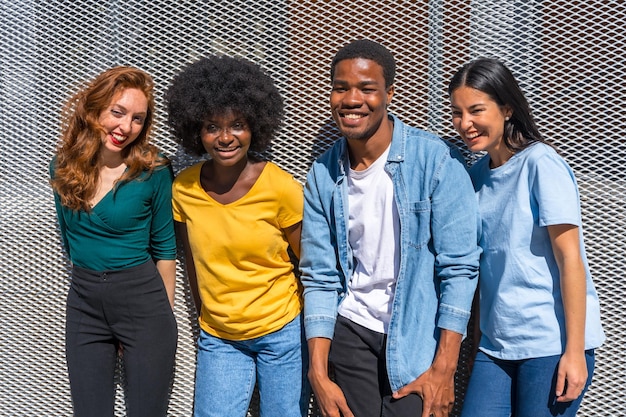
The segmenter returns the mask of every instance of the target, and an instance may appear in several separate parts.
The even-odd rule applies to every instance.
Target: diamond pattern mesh
[[[166,128],[161,97],[172,76],[185,64],[211,52],[248,57],[265,67],[278,83],[287,103],[287,119],[270,152],[274,161],[303,181],[310,163],[338,136],[328,113],[329,63],[337,49],[352,39],[367,37],[384,43],[394,54],[399,65],[392,111],[406,121],[457,142],[449,118],[445,86],[454,70],[467,60],[482,55],[502,58],[517,76],[530,101],[544,135],[554,143],[575,170],[581,191],[588,255],[600,297],[607,341],[597,352],[597,367],[593,383],[578,416],[626,416],[622,391],[614,385],[626,379],[623,345],[626,338],[626,316],[620,304],[624,298],[626,163],[626,120],[620,110],[626,105],[622,84],[626,73],[626,4],[621,0],[558,1],[554,0],[324,1],[204,1],[80,0],[72,1],[0,0],[0,243],[0,291],[1,337],[0,416],[66,416],[72,414],[64,355],[64,306],[70,266],[61,249],[46,170],[59,134],[59,113],[64,100],[86,80],[113,64],[135,65],[153,74],[157,87],[158,120],[154,140],[174,161],[176,171],[194,162],[177,148]],[[170,406],[172,417],[192,414],[196,325],[189,292],[179,265],[176,312],[179,328],[179,346]],[[457,379],[457,396],[462,399],[466,377],[466,345]],[[116,416],[125,416],[123,391],[118,389]],[[123,386],[123,373],[118,371],[117,384]]]

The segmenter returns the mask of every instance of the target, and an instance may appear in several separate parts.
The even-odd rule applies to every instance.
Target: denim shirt
[[[478,275],[480,251],[478,244],[478,208],[473,188],[460,154],[435,135],[406,125],[390,114],[395,125],[385,169],[391,175],[400,221],[400,265],[391,312],[386,348],[389,382],[394,391],[414,380],[429,368],[434,358],[441,328],[465,334]],[[355,264],[348,240],[348,192],[345,168],[348,156],[346,139],[342,138],[314,162],[307,176],[301,246],[300,265],[304,290],[304,320],[307,339],[319,337],[332,339],[339,304],[343,299]]]

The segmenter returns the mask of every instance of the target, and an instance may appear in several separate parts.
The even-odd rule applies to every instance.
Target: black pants
[[[66,355],[75,417],[110,417],[114,415],[115,392],[114,378],[118,349],[121,345],[126,381],[126,404],[129,417],[158,417],[167,415],[170,385],[173,373],[177,339],[177,325],[169,303],[162,278],[152,261],[122,271],[100,272],[74,267],[67,302],[66,331]]]
[[[330,353],[330,362],[333,368],[336,382],[342,390],[345,396],[349,407],[355,416],[362,417],[421,417],[423,407],[422,400],[417,394],[411,394],[399,400],[393,399],[386,369],[386,335],[372,331],[338,315]]]

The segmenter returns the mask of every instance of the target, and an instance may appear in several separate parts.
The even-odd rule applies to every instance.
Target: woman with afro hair
[[[289,249],[299,257],[303,198],[302,186],[289,174],[260,156],[267,149],[283,118],[283,101],[271,78],[255,64],[244,59],[221,56],[210,56],[188,65],[174,78],[166,95],[169,124],[177,140],[188,153],[209,156],[206,160],[183,170],[173,182],[173,209],[175,226],[183,244],[187,272],[199,318],[200,330],[197,359],[194,416],[246,416],[254,388],[258,382],[260,400],[260,416],[306,416],[308,404],[304,364],[307,356],[301,319],[302,303],[301,287],[289,255]]]

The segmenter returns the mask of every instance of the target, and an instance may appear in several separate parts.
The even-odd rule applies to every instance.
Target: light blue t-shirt
[[[485,156],[471,167],[470,173],[477,195],[482,222],[482,233],[480,245],[483,249],[480,266],[480,325],[482,333],[479,349],[499,359],[512,360],[559,355],[564,351],[566,336],[559,273],[546,225],[571,224],[579,227],[582,257],[586,273],[587,293],[585,349],[600,347],[605,337],[601,326],[598,296],[593,284],[584,250],[578,189],[573,172],[566,162],[550,147],[542,143],[537,143],[516,154],[503,165],[494,169],[489,168],[489,155]]]

